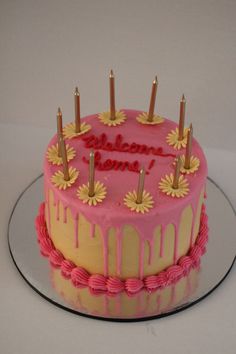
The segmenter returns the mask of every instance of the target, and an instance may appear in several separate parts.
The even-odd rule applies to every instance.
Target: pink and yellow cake
[[[143,111],[124,109],[118,112],[118,124],[109,126],[106,122],[106,114],[96,114],[82,118],[81,133],[73,134],[73,123],[66,125],[63,130],[66,146],[70,178],[68,182],[63,179],[62,160],[57,155],[57,134],[50,141],[45,157],[44,168],[45,203],[41,206],[39,215],[35,221],[42,254],[49,257],[51,264],[60,269],[64,277],[69,278],[74,286],[87,286],[97,292],[119,293],[123,291],[135,293],[143,289],[154,290],[174,283],[199,264],[200,257],[204,253],[207,240],[207,217],[205,213],[204,202],[207,171],[207,163],[202,149],[197,141],[193,138],[190,168],[186,170],[182,164],[178,188],[173,188],[173,177],[177,155],[184,159],[187,135],[187,128],[184,132],[184,138],[181,145],[176,138],[178,125],[169,119],[158,117],[158,124],[142,124]],[[92,148],[95,153],[95,194],[92,198],[88,196],[89,154]],[[142,167],[146,172],[142,203],[136,203],[139,172]]]

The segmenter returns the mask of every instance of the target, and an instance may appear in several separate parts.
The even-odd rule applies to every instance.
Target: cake
[[[75,123],[66,124],[63,129],[63,139],[56,134],[49,143],[46,151],[44,163],[44,190],[45,200],[36,219],[36,226],[41,253],[49,258],[50,263],[59,270],[65,279],[75,287],[87,287],[95,293],[119,294],[123,292],[134,294],[144,290],[150,292],[170,286],[189,274],[190,270],[199,266],[200,259],[204,252],[208,236],[207,219],[204,202],[206,195],[207,162],[202,149],[196,139],[192,137],[188,169],[185,165],[186,151],[190,142],[189,129],[184,128],[182,139],[178,139],[180,126],[169,119],[154,115],[152,121],[144,111],[122,109],[115,112],[115,118],[111,120],[109,112],[87,116],[82,119],[79,131],[76,132]],[[95,172],[95,182],[91,177],[91,161],[94,161]],[[89,191],[93,182],[93,196]],[[58,146],[62,149],[59,157]]]

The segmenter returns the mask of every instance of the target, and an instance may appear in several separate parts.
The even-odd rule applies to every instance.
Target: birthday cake
[[[154,114],[154,108],[157,84],[154,79],[149,112],[126,109],[122,109],[118,111],[114,109],[114,90],[111,89],[111,111],[92,115],[80,119],[80,107],[79,94],[76,89],[75,96],[76,107],[75,122],[62,126],[62,113],[58,111],[58,132],[49,143],[45,156],[44,167],[44,185],[45,201],[40,207],[39,214],[36,219],[36,228],[41,252],[60,273],[74,287],[84,287],[95,293],[119,294],[123,292],[134,294],[143,291],[153,292],[176,283],[193,269],[199,267],[200,258],[204,254],[208,236],[207,218],[204,202],[206,195],[207,162],[199,144],[193,136],[192,125],[189,129],[184,128],[185,98],[181,100],[179,125],[168,119]]]

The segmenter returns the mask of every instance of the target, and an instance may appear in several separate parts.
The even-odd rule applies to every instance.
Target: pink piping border
[[[171,266],[155,275],[149,275],[143,279],[135,278],[129,278],[125,280],[122,280],[117,277],[109,277],[99,274],[89,274],[84,268],[77,266],[69,260],[65,259],[62,253],[56,249],[48,233],[45,218],[45,204],[41,203],[39,210],[39,213],[35,220],[35,224],[39,246],[42,255],[49,258],[50,263],[53,267],[61,269],[61,273],[66,279],[70,279],[75,287],[84,287],[88,286],[93,293],[106,293],[113,295],[125,291],[129,294],[135,294],[144,289],[150,292],[175,283],[181,278],[187,275],[190,270],[199,266],[201,257],[205,252],[208,239],[208,218],[205,209],[205,204],[202,208],[199,233],[195,243],[191,248],[187,255],[181,257],[176,264]]]

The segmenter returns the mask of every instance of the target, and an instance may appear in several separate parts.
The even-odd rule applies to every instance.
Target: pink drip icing
[[[192,212],[192,221],[191,232],[190,243],[189,248],[191,248],[193,244],[194,234],[194,230],[196,219],[197,209],[198,205],[195,205],[191,204]],[[198,199],[199,199],[200,202],[200,194]]]
[[[163,257],[164,251],[164,237],[166,229],[166,225],[162,225],[161,227],[161,231],[160,244],[160,257]]]
[[[153,260],[154,251],[153,247],[154,249],[154,234],[152,238],[152,239],[148,241],[149,250],[148,257],[148,265],[151,265]]]
[[[79,246],[79,241],[78,228],[79,218],[78,214],[77,214],[74,220],[74,230],[75,236],[74,234],[75,240],[75,248],[78,248]]]
[[[175,233],[174,238],[175,236],[174,245],[174,253],[173,262],[175,265],[178,259],[178,249],[179,233],[179,226],[175,225],[174,223],[174,235]],[[179,225],[179,223],[177,224]]]
[[[67,223],[67,206],[64,206],[63,209],[63,222],[66,223]]]
[[[54,207],[56,207],[57,201],[56,193],[54,191],[53,196],[53,203]]]
[[[122,229],[118,229],[116,233],[116,237],[117,251],[117,256],[116,261],[117,259],[116,266],[116,272],[119,277],[121,274],[122,255],[122,242],[123,236]]]
[[[51,233],[51,222],[50,207],[50,191],[48,188],[47,193],[47,203],[48,219],[48,225],[49,233]]]
[[[139,260],[139,278],[142,279],[143,279],[144,265],[144,249],[145,243],[143,239],[141,239],[140,242]]]
[[[61,201],[57,200],[56,205],[56,220],[59,221],[60,217],[60,202]]]
[[[94,238],[95,236],[95,225],[96,224],[92,223],[90,225],[90,234],[91,238]]]
[[[104,267],[104,276],[107,276],[108,272],[108,230],[103,230],[102,228],[103,244],[103,251]]]

